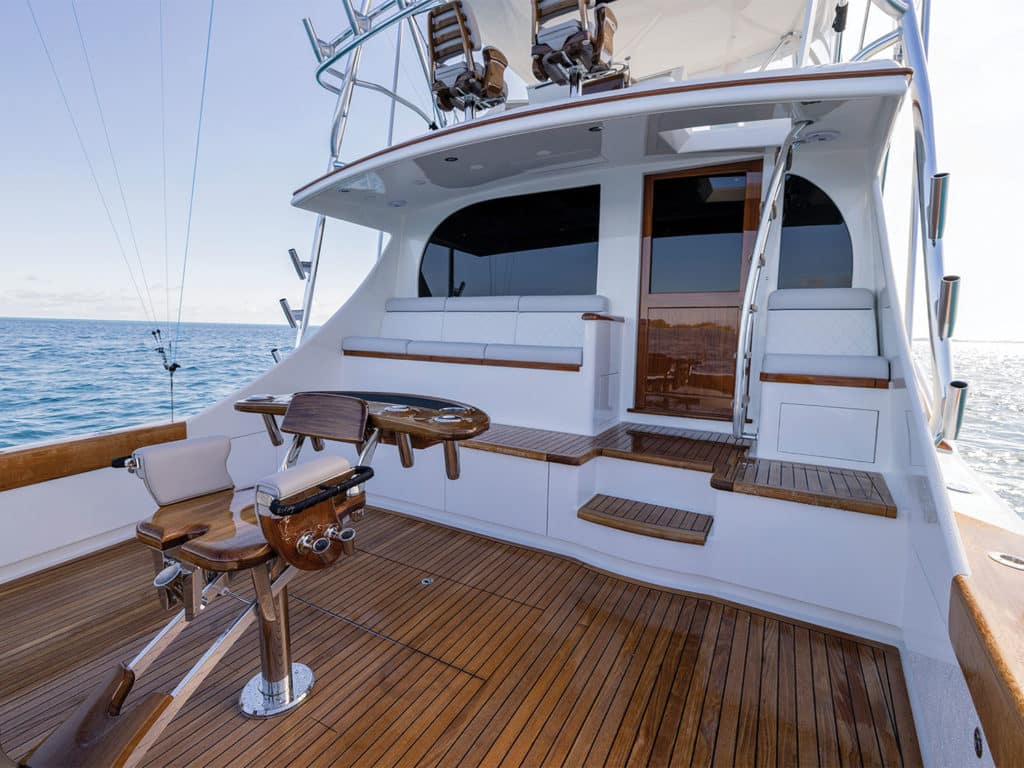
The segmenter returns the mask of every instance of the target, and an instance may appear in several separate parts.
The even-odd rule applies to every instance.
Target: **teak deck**
[[[709,515],[599,494],[592,498],[578,510],[577,516],[587,521],[642,535],[700,545],[705,543],[714,519]]]
[[[258,668],[255,627],[224,658],[150,752],[145,766],[402,765],[918,765],[921,761],[897,649],[719,601],[648,587],[606,575],[569,560],[373,510],[358,527],[360,552],[331,570],[301,575],[290,587],[294,659],[312,665],[318,679],[309,701],[280,719],[246,720],[235,708],[240,687]],[[5,629],[4,655],[0,662],[2,747],[19,757],[64,717],[88,687],[118,661],[129,657],[166,618],[149,592],[149,558],[141,546],[127,544],[0,588],[0,621]],[[127,704],[152,690],[167,690],[240,607],[238,600],[221,596],[141,680]],[[248,595],[243,581],[231,588]]]
[[[740,458],[727,468],[713,475],[710,483],[716,489],[773,498],[894,518],[897,516],[897,508],[881,473],[762,459]]]
[[[463,443],[465,447],[555,463],[579,465],[599,456],[603,456],[708,472],[724,466],[746,452],[750,442],[724,434],[622,422],[596,436],[591,436],[496,424],[481,436]]]

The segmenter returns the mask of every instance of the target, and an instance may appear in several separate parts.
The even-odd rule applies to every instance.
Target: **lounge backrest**
[[[514,343],[519,296],[483,296],[479,297],[456,297],[448,298],[445,307],[444,329],[443,336],[444,341],[484,343]]]
[[[766,342],[765,353],[772,354],[878,356],[878,336],[873,291],[860,288],[834,288],[830,289],[782,289],[774,291],[768,298]]]
[[[525,296],[520,299],[514,343],[526,345],[578,347],[583,345],[584,325],[580,316],[586,312],[603,313],[608,311],[608,300],[602,295],[567,295],[563,296]]]
[[[445,297],[403,298],[390,298],[385,305],[386,310],[382,324],[380,335],[385,338],[439,341],[443,339]]]

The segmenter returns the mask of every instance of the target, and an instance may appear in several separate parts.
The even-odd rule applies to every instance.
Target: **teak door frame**
[[[683,417],[688,415],[649,407],[643,405],[647,350],[647,309],[654,307],[679,307],[685,296],[685,307],[719,307],[733,304],[740,310],[760,217],[763,165],[762,159],[697,167],[645,175],[644,180],[640,276],[638,299],[636,352],[633,411],[653,413]],[[746,175],[743,228],[741,247],[741,271],[738,289],[734,292],[682,293],[663,293],[653,294],[649,291],[652,248],[654,183],[660,180],[692,176],[721,175],[741,172]]]

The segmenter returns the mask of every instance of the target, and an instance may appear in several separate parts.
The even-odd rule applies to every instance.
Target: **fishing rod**
[[[164,369],[168,372],[169,376],[170,390],[170,405],[171,421],[174,422],[174,374],[181,367],[176,361],[173,361],[173,354],[170,361],[168,357],[168,349],[173,346],[172,342],[168,341],[165,347],[162,337],[161,330],[158,328],[150,331],[157,345],[154,350],[160,355]]]

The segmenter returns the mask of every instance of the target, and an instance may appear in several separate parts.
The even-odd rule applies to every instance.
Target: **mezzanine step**
[[[487,432],[462,444],[468,448],[550,462],[578,466],[600,456],[655,464],[711,473],[723,467],[746,453],[751,442],[725,434],[622,422],[595,436],[591,436],[493,423]]]
[[[817,465],[740,457],[729,466],[714,473],[711,479],[712,487],[722,490],[894,518],[898,515],[896,505],[882,475],[878,473]]]
[[[616,497],[598,494],[585,503],[577,512],[579,519],[641,535],[697,545],[704,545],[713,522],[713,516]]]

